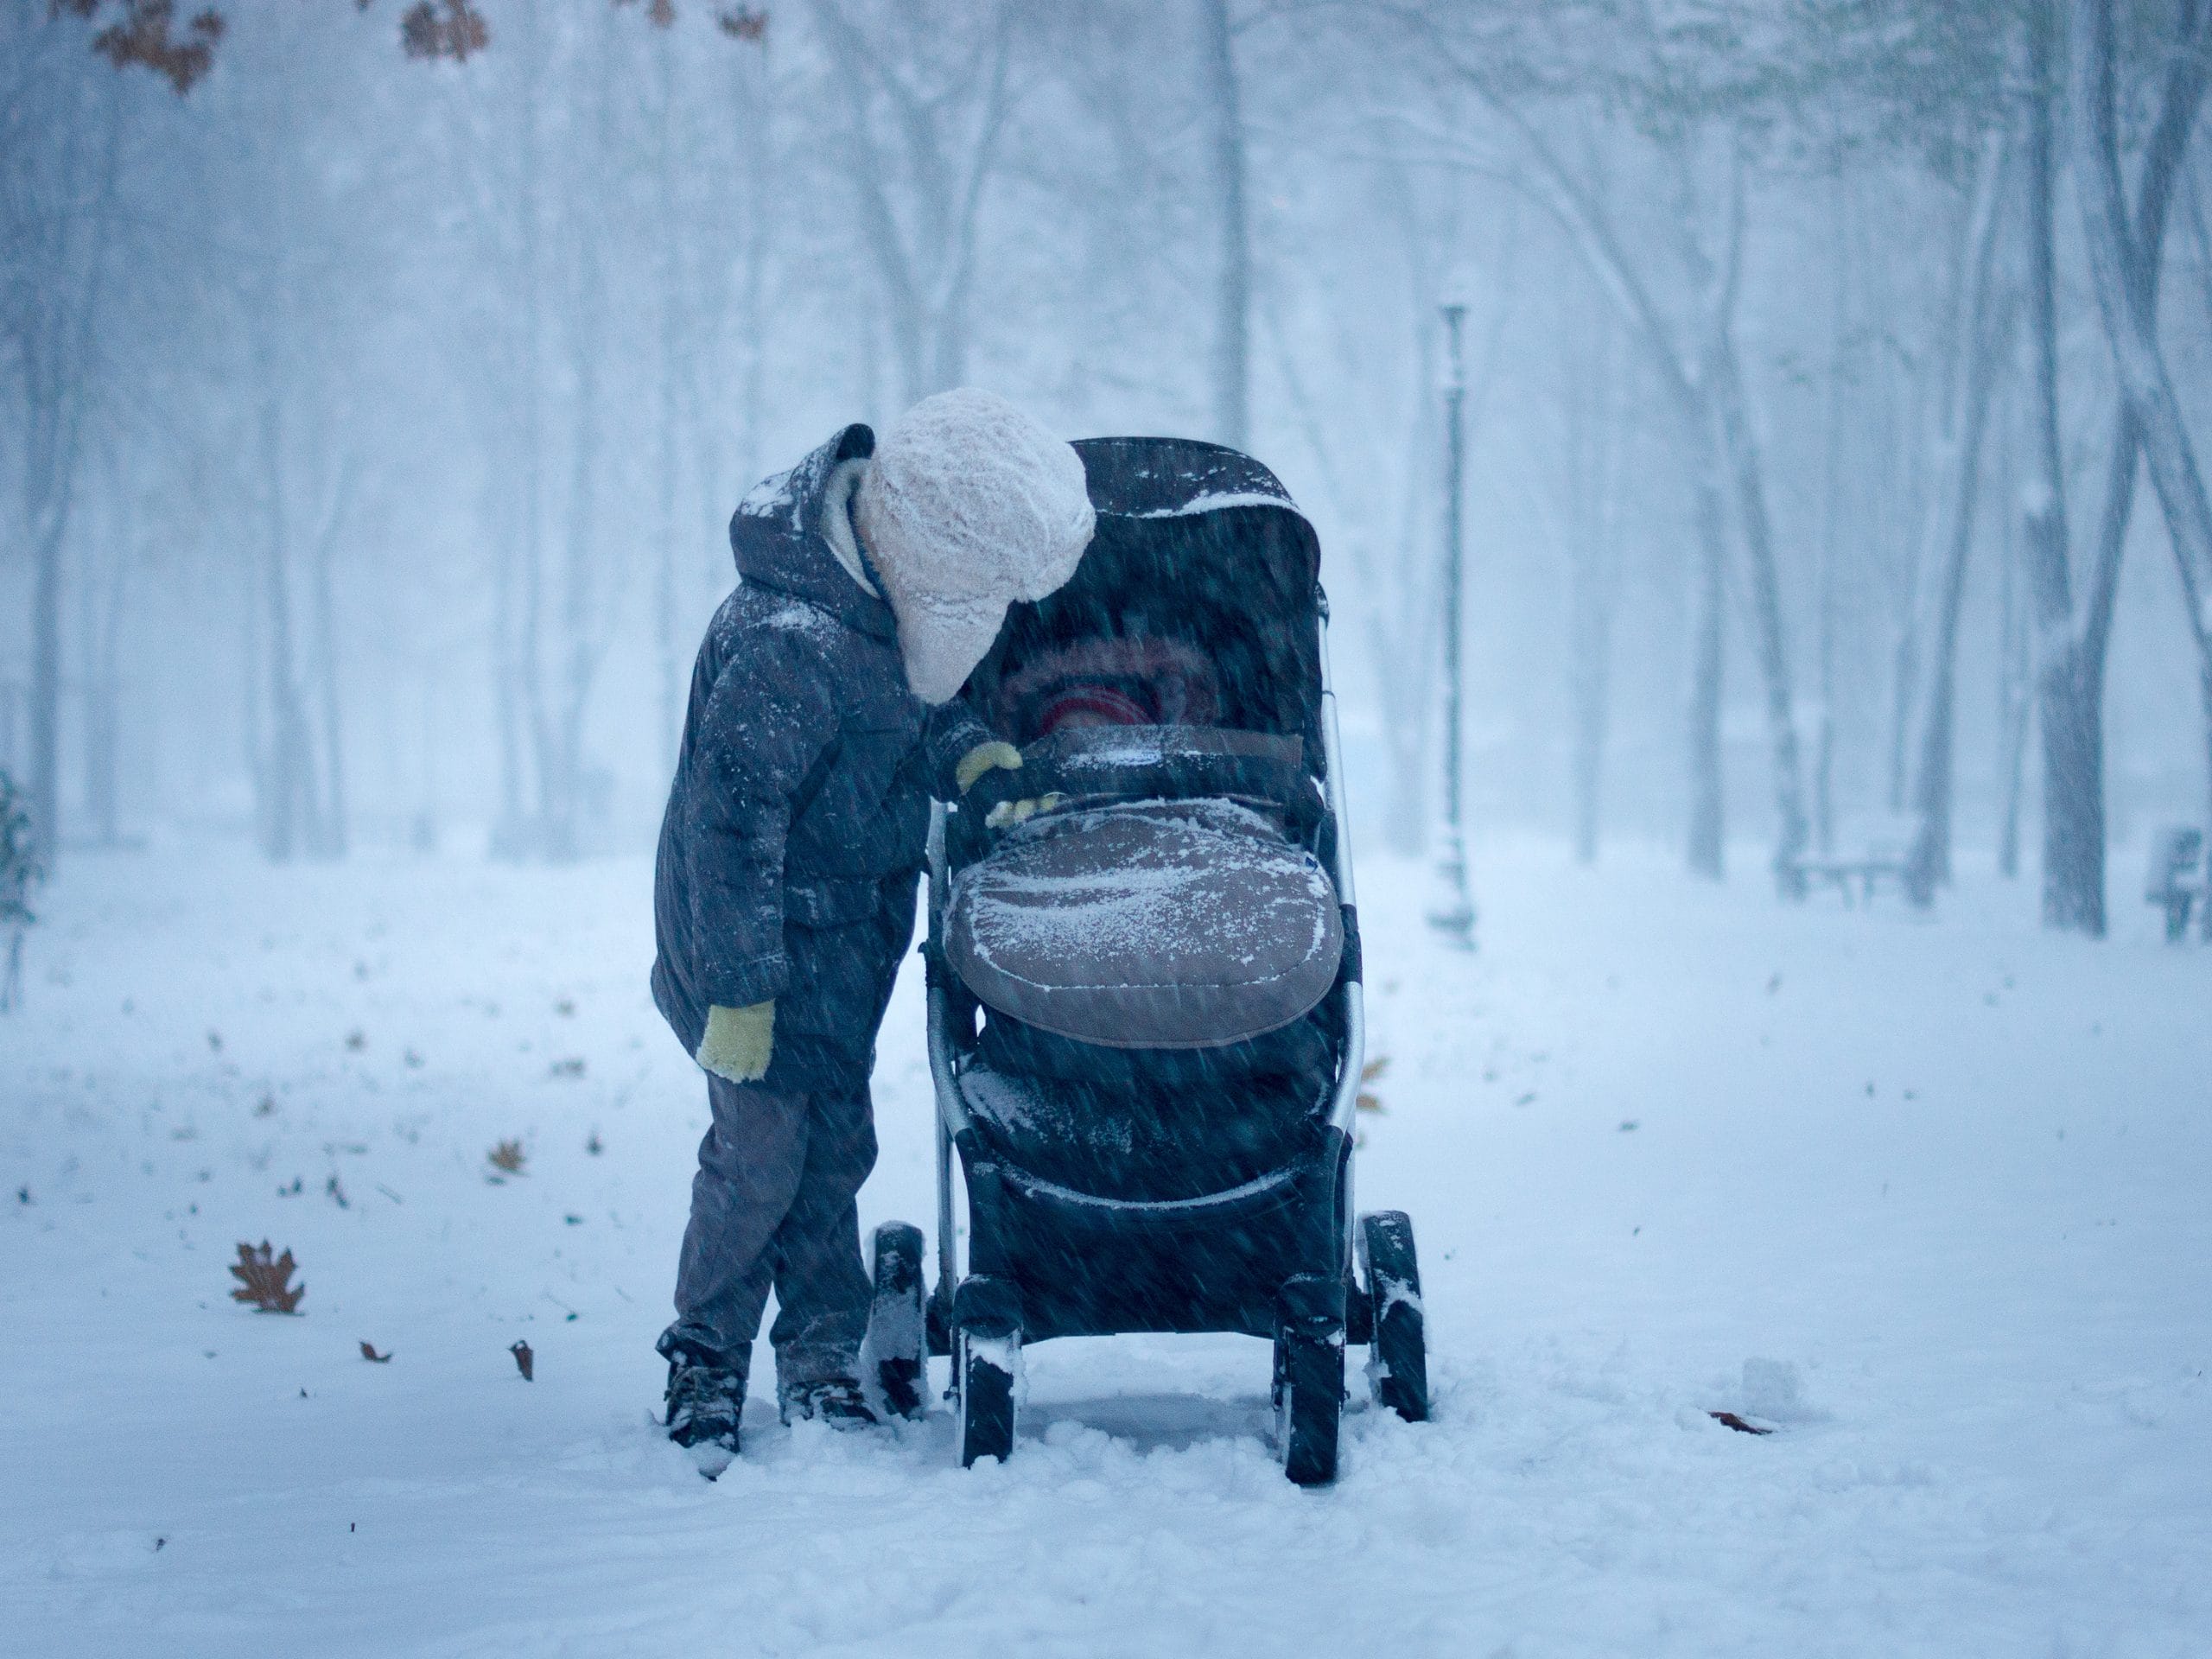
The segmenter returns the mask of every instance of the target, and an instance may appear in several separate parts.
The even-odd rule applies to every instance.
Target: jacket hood
[[[833,552],[823,528],[830,476],[841,462],[872,456],[876,444],[872,429],[862,423],[845,427],[791,467],[760,482],[744,498],[731,518],[729,533],[735,565],[744,583],[771,588],[811,603],[860,632],[896,641],[898,626],[885,600],[869,594],[848,574]]]

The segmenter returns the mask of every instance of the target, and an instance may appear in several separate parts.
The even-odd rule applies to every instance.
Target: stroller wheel
[[[1372,1316],[1369,1376],[1374,1398],[1409,1422],[1427,1421],[1429,1413],[1423,1306],[1412,1223],[1403,1211],[1382,1211],[1362,1217],[1358,1235]]]
[[[991,1338],[964,1328],[957,1332],[953,1355],[958,1416],[957,1446],[961,1465],[967,1468],[985,1456],[1005,1461],[1014,1446],[1016,1384],[1020,1365],[1020,1332]]]
[[[923,1415],[926,1376],[926,1325],[924,1305],[924,1238],[919,1230],[908,1223],[889,1222],[880,1224],[874,1233],[873,1296],[864,1349],[864,1370],[880,1390],[886,1408],[899,1417],[916,1420]]]
[[[1288,1479],[1300,1485],[1325,1484],[1336,1478],[1339,1429],[1344,1389],[1344,1350],[1338,1343],[1279,1332],[1275,1339],[1274,1399],[1276,1415],[1276,1444]]]

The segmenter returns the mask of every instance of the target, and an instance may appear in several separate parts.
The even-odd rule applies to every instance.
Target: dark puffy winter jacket
[[[863,1089],[872,1065],[874,1035],[914,922],[916,878],[925,861],[930,797],[950,798],[957,759],[991,734],[959,701],[931,710],[907,689],[893,612],[845,572],[820,531],[825,490],[837,463],[873,453],[871,429],[855,423],[751,493],[732,518],[730,537],[741,582],[713,618],[696,660],[683,741],[658,847],[655,887],[658,954],[652,981],[656,1003],[689,1052],[696,1052],[709,1008],[778,1001],[772,1060],[763,1086],[789,1092]]]

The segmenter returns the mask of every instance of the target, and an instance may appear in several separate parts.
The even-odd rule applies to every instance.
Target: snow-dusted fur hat
[[[952,698],[992,645],[1011,603],[1044,599],[1071,578],[1095,528],[1083,465],[1074,449],[1014,404],[988,391],[963,387],[933,396],[910,408],[883,436],[853,499],[854,521],[897,619],[908,683],[917,696],[933,705]]]

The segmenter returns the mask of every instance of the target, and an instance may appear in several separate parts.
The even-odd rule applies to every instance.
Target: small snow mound
[[[1806,1396],[1800,1367],[1792,1363],[1767,1358],[1746,1358],[1742,1368],[1741,1398],[1745,1414],[1777,1423],[1816,1421],[1827,1414],[1814,1408]]]

